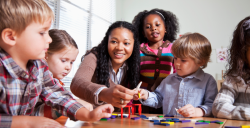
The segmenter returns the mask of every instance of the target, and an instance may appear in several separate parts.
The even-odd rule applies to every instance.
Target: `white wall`
[[[174,13],[177,17],[179,19],[180,31],[178,35],[188,32],[198,32],[202,34],[208,38],[211,42],[213,51],[211,57],[212,62],[208,63],[208,67],[204,71],[212,75],[217,79],[221,79],[221,70],[225,70],[226,63],[217,63],[216,58],[216,53],[215,48],[228,47],[232,38],[232,34],[235,28],[239,21],[246,17],[250,15],[250,0],[116,0],[117,5],[116,8],[117,12],[116,16],[117,20],[122,20],[126,21],[131,22],[136,14],[141,11],[146,10],[150,10],[154,8],[158,8],[170,11]]]

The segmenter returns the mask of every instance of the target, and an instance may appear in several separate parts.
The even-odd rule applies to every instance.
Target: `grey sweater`
[[[223,83],[222,87],[217,96],[213,104],[212,111],[214,116],[220,118],[234,119],[241,120],[250,120],[250,87],[248,87],[250,83],[250,81],[247,82],[247,85],[241,77],[234,78],[230,77],[226,77],[225,81]],[[238,81],[237,83],[235,82]]]

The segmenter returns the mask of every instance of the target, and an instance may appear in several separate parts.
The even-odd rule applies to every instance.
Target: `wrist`
[[[77,120],[82,120],[86,121],[90,120],[90,111],[83,107],[81,108],[77,111],[75,116]]]
[[[205,115],[205,113],[203,109],[201,108],[195,108],[195,116],[197,117],[201,117]]]
[[[109,88],[104,88],[99,94],[98,99],[99,101],[103,101],[106,102],[105,96],[106,98],[106,92],[108,89]]]
[[[149,95],[148,91],[144,90],[145,91],[145,95],[143,99],[143,100],[147,100],[149,96]]]

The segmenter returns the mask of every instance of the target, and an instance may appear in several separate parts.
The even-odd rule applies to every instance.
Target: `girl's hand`
[[[122,86],[123,85],[118,85],[108,88],[103,89],[100,93],[99,96],[98,95],[100,101],[104,101],[105,102],[111,104],[116,107],[121,108],[125,107],[133,98],[133,96],[135,93],[135,91]]]
[[[76,99],[77,102],[81,103],[84,107],[90,111],[94,110],[93,109],[93,105],[85,101],[80,99]]]
[[[135,100],[144,99],[142,100],[147,100],[148,98],[148,91],[144,89],[140,89],[137,91],[139,92],[135,94],[133,99]],[[140,98],[139,98],[138,93],[141,93],[140,94]]]
[[[61,125],[61,124],[54,120],[47,118],[43,117],[27,116],[13,116],[12,125],[11,123],[11,128],[16,128],[14,127],[18,128],[22,127],[35,128],[49,128],[47,127],[52,128],[66,128],[66,127]]]
[[[194,107],[190,104],[189,104],[187,105],[186,105],[183,107],[177,110],[179,111],[176,112],[180,112],[178,113],[185,117],[202,117],[204,115],[204,111],[200,108],[196,108]]]

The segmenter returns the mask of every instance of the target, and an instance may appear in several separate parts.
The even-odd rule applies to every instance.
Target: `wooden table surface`
[[[167,126],[155,125],[153,123],[148,120],[138,119],[140,120],[134,120],[127,118],[123,118],[122,120],[119,116],[118,118],[107,120],[109,121],[100,121],[93,123],[83,122],[82,128],[129,128],[148,128],[150,127],[159,128],[165,127]],[[212,121],[217,120],[221,121],[225,123],[226,121],[226,119],[213,118],[204,117],[200,117],[198,118],[178,118],[181,120],[191,120],[191,122],[185,123],[176,123],[166,127],[176,128],[186,127],[201,128],[222,128],[224,124],[218,124],[214,123],[198,125],[195,125],[195,122],[198,120]],[[65,125],[67,118],[68,117],[62,116],[55,121],[58,121],[60,124]],[[142,114],[148,117],[157,116],[156,114]],[[136,115],[132,115],[131,117],[137,117]]]
[[[250,121],[246,121],[234,120],[227,120],[225,124],[224,123],[224,127],[227,126],[234,126],[241,127],[242,125],[246,125],[250,126]]]

